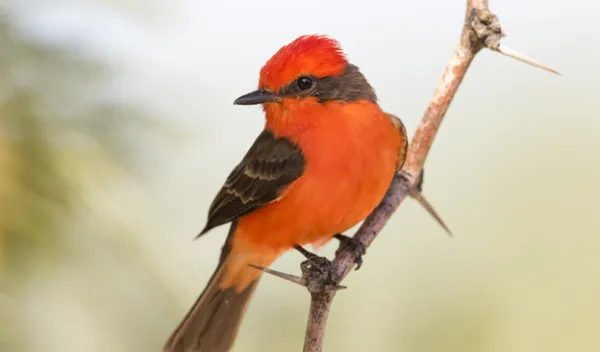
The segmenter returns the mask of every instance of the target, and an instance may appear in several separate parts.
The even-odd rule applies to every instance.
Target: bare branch
[[[403,200],[408,196],[421,200],[420,202],[439,223],[447,229],[444,223],[428,204],[420,194],[419,179],[428,153],[446,112],[475,55],[483,48],[488,48],[556,73],[556,71],[527,58],[501,46],[500,41],[504,35],[504,31],[496,16],[488,10],[488,0],[467,0],[467,6],[465,20],[459,43],[434,93],[410,144],[407,159],[402,170],[397,174],[383,200],[364,222],[353,238],[368,247],[373,241]],[[306,286],[312,285],[310,310],[305,339],[304,352],[321,352],[328,314],[336,292],[324,289],[320,292],[314,288],[324,284],[318,281]],[[352,269],[357,259],[357,254],[348,248],[338,251],[332,263],[331,272],[338,285]],[[303,277],[311,282],[308,271],[303,270]]]
[[[303,352],[321,352],[324,340],[324,328],[327,323],[328,314],[312,314],[312,312],[328,312],[333,302],[333,296],[330,297],[330,294],[327,294],[323,297],[318,296],[318,294],[311,294],[310,314],[306,329],[304,347]]]

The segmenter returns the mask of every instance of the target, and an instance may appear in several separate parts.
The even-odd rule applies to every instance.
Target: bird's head
[[[305,107],[313,107],[333,101],[346,102],[365,100],[376,102],[376,96],[373,89],[356,66],[349,63],[338,42],[325,36],[317,35],[305,35],[282,47],[261,69],[258,90],[242,96],[233,103],[239,105],[248,105],[263,104],[263,109],[280,112],[288,107],[301,105]]]

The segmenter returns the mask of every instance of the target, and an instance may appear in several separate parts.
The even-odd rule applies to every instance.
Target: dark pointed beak
[[[256,91],[246,94],[238,98],[234,101],[234,105],[254,105],[259,104],[279,101],[279,97],[274,93],[263,90],[256,90]]]

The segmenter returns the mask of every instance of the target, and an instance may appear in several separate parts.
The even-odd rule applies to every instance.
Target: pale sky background
[[[425,194],[456,234],[451,240],[412,200],[404,203],[365,257],[365,266],[346,280],[349,289],[337,296],[326,338],[326,351],[576,351],[600,351],[600,187],[598,84],[600,80],[598,48],[600,5],[592,1],[490,0],[491,7],[507,30],[505,44],[558,69],[564,76],[558,77],[491,52],[478,54],[448,113],[426,165]],[[402,118],[411,136],[459,38],[465,8],[464,0],[402,1],[209,1],[201,0],[147,1],[21,0],[5,8],[18,16],[23,31],[44,42],[88,55],[112,67],[112,75],[98,92],[99,96],[133,104],[156,117],[176,132],[174,138],[158,138],[129,130],[137,162],[129,180],[115,182],[110,189],[90,196],[134,234],[131,244],[145,254],[137,270],[155,275],[173,300],[158,305],[143,288],[144,275],[103,282],[103,277],[68,276],[69,267],[62,268],[63,280],[52,278],[30,290],[32,307],[45,304],[39,297],[50,297],[49,310],[64,317],[59,322],[41,321],[31,330],[48,339],[31,351],[156,351],[202,290],[213,269],[227,228],[218,228],[196,242],[191,240],[203,226],[208,206],[225,178],[261,130],[264,121],[259,107],[232,106],[233,99],[256,88],[259,69],[278,48],[303,34],[322,33],[339,40],[352,63],[358,65],[376,89],[382,107]],[[273,278],[264,278],[244,323],[235,351],[299,351],[309,302],[305,291]],[[300,256],[291,252],[275,264],[276,269],[297,273]],[[119,304],[93,305],[88,292],[104,297],[119,295]],[[94,247],[100,263],[110,262],[112,254]],[[112,314],[134,326],[123,328],[112,324]],[[149,337],[149,343],[137,345],[132,332]],[[74,228],[91,228],[101,219],[74,224]],[[116,273],[123,271],[116,262],[101,268]],[[324,253],[331,254],[335,246],[328,246]],[[31,321],[40,312],[32,309]]]

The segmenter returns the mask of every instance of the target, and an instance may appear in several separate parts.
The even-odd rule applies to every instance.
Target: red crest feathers
[[[282,47],[262,68],[260,74],[259,87],[274,91],[278,90],[302,75],[311,75],[317,77],[334,76],[341,75],[346,68],[348,62],[338,42],[325,36],[319,35],[306,35],[298,38],[289,44]]]

